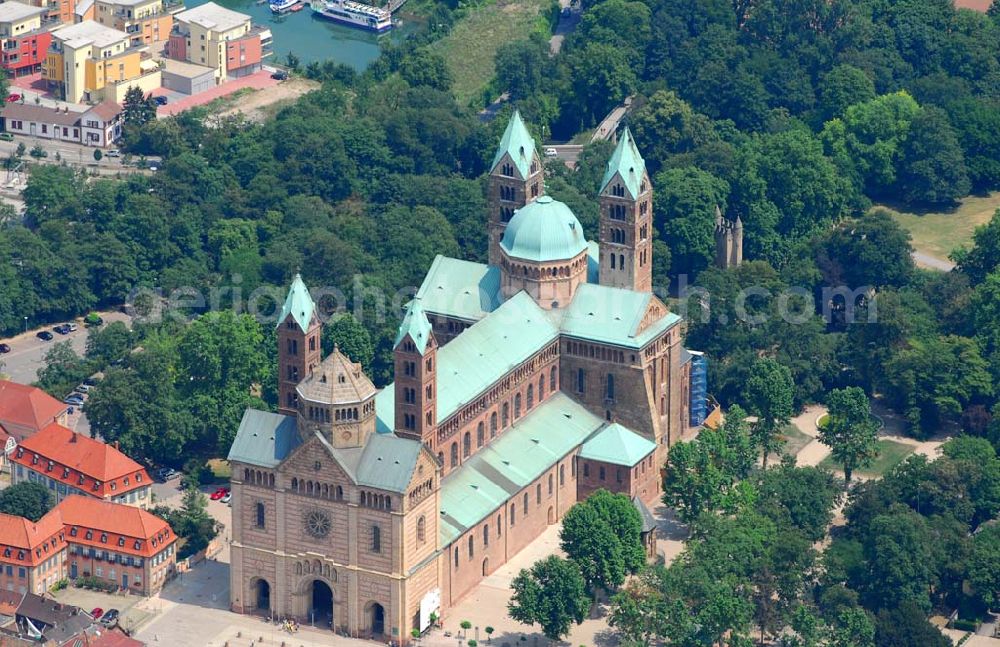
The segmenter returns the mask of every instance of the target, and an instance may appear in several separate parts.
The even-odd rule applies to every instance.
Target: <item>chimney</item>
[[[76,443],[77,441],[77,436],[76,432],[73,432],[71,435],[70,443]]]
[[[114,447],[117,451],[119,448],[119,441],[115,440],[113,444]]]

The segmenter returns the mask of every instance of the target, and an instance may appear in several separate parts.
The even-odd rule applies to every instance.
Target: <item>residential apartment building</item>
[[[166,521],[142,509],[81,496],[68,496],[36,523],[13,515],[0,514],[0,589],[12,592],[43,594],[62,578],[95,577],[111,582],[133,593],[151,596],[175,571],[177,538]]]
[[[143,508],[151,504],[151,480],[144,468],[112,446],[77,433],[58,424],[53,424],[18,445],[11,457],[13,483],[36,482],[46,485],[52,492],[57,502],[72,494]]]
[[[105,101],[82,112],[70,110],[68,106],[57,108],[42,105],[15,103],[8,104],[0,115],[0,130],[6,132],[44,139],[52,139],[101,147],[111,146],[122,134],[122,108],[117,103]]]
[[[66,577],[65,550],[67,546],[63,527],[59,514],[52,511],[37,522],[17,516],[0,513],[0,590],[21,593],[43,593],[60,579]]]
[[[58,512],[64,525],[69,578],[92,576],[112,582],[129,591],[143,595],[150,595],[159,589],[175,570],[177,538],[166,521],[144,510],[79,496],[68,496],[52,512]]]
[[[165,40],[171,32],[173,17],[165,8],[163,0],[94,0],[94,20],[100,24],[127,33],[130,46],[148,45],[154,42]]]
[[[214,68],[217,83],[251,74],[261,69],[261,61],[270,51],[272,37],[270,30],[253,26],[249,15],[230,10],[211,1],[203,5],[176,14],[174,26],[167,44],[167,53],[170,58]]]
[[[68,408],[66,404],[60,402],[39,388],[0,379],[0,425],[18,444],[52,423],[65,424]]]
[[[0,42],[2,42],[2,57],[0,63],[9,76],[21,76],[33,73],[40,69],[51,41],[50,30],[43,28],[42,22],[47,9],[12,1],[0,3]]]
[[[43,22],[50,25],[68,25],[73,24],[76,7],[78,0],[29,0],[30,4],[37,7],[43,8],[45,11]]]
[[[137,86],[147,93],[160,86],[161,81],[159,65],[150,58],[146,48],[133,46],[129,35],[123,31],[102,25],[94,21],[86,21],[61,28],[52,33],[52,40],[42,72],[49,85],[59,90],[63,99],[72,103],[110,101],[121,103],[128,87]]]

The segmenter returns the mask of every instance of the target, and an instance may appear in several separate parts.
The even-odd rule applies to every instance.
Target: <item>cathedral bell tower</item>
[[[514,211],[533,201],[544,193],[543,168],[535,147],[535,143],[517,110],[515,110],[504,133],[490,168],[488,183],[489,220],[488,227],[488,262],[492,267],[500,264],[500,244],[507,224],[514,215]]]
[[[620,137],[603,176],[599,193],[600,215],[600,266],[599,277],[601,285],[643,292],[652,292],[652,196],[651,183],[644,163],[627,126]]]
[[[315,306],[308,289],[297,272],[294,278],[278,318],[277,331],[279,371],[278,378],[279,412],[286,415],[296,415],[298,411],[298,400],[296,388],[300,382],[310,375],[321,360],[321,339],[322,325],[317,315]]]
[[[436,372],[436,352],[438,347],[429,322],[418,299],[413,299],[408,306],[394,343],[395,433],[399,436],[420,441],[433,448],[434,435],[437,425],[436,403],[437,397]]]

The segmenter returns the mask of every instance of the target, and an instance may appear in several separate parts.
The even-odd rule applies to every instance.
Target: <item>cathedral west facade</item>
[[[601,182],[600,242],[589,242],[570,208],[544,194],[542,162],[517,112],[506,129],[489,175],[488,265],[437,256],[407,310],[395,340],[395,381],[380,391],[340,349],[322,359],[320,348],[321,323],[306,285],[296,275],[278,320],[280,407],[278,413],[247,410],[229,455],[233,470],[231,607],[235,612],[294,617],[345,633],[404,643],[450,609],[479,582],[559,520],[574,503],[599,488],[627,494],[641,507],[660,498],[659,470],[669,447],[700,421],[691,417],[690,354],[681,347],[680,319],[652,294],[652,192],[644,163],[627,129],[620,139]]]

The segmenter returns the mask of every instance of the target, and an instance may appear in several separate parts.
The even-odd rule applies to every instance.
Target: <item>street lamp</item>
[[[24,332],[27,333],[27,327],[28,317],[26,316],[23,317],[24,323]]]

